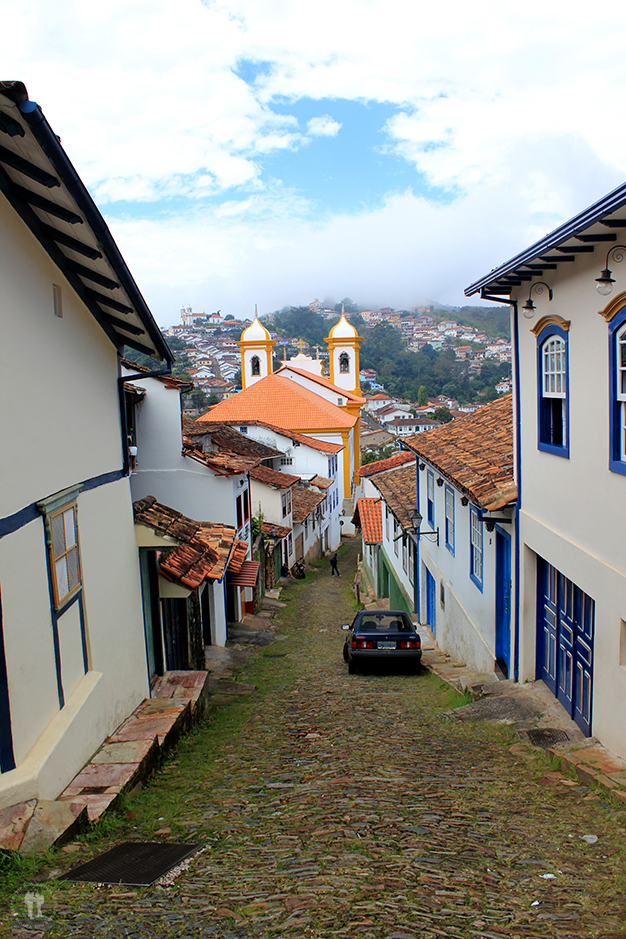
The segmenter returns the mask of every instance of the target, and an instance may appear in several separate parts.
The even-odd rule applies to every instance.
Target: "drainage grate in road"
[[[125,842],[96,858],[71,870],[60,879],[64,880],[135,886],[149,886],[188,857],[198,851],[201,845],[195,844]]]
[[[548,748],[554,744],[569,741],[568,733],[559,729],[545,728],[543,729],[534,729],[526,731],[526,735],[532,744],[543,748]]]

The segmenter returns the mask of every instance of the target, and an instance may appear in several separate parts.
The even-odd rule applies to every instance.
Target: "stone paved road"
[[[170,886],[140,889],[42,883],[51,937],[160,937],[235,939],[357,937],[364,939],[428,939],[432,937],[564,937],[626,937],[624,856],[626,815],[538,763],[506,730],[482,723],[469,726],[439,716],[450,704],[450,695],[432,675],[376,674],[349,676],[341,658],[341,622],[351,620],[355,610],[349,584],[357,547],[347,545],[340,556],[340,580],[325,567],[288,591],[294,598],[273,622],[285,638],[257,652],[242,680],[256,682],[259,691],[224,709],[190,738],[109,835],[90,845],[86,854],[61,856],[63,865],[101,851],[117,840],[196,840],[208,846]],[[14,926],[3,935],[26,935]],[[582,837],[597,836],[592,845]]]

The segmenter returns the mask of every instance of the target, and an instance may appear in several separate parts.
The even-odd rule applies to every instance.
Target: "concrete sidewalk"
[[[510,724],[526,746],[549,752],[562,773],[565,784],[571,784],[573,776],[583,785],[598,789],[626,807],[626,762],[607,749],[594,737],[586,737],[542,680],[517,684],[510,680],[499,680],[495,673],[479,673],[456,661],[439,649],[429,627],[420,624],[418,628],[422,638],[424,667],[461,692],[468,691],[476,698],[472,703],[448,712],[450,718],[456,720],[489,720]]]

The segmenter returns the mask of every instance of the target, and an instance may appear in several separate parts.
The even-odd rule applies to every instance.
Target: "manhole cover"
[[[119,845],[102,855],[69,871],[60,879],[81,882],[94,882],[108,884],[122,884],[132,886],[149,886],[185,859],[200,849],[201,845],[195,844],[153,843],[127,842]]]
[[[567,732],[557,729],[544,728],[546,729],[534,729],[526,731],[527,737],[532,744],[543,748],[548,748],[556,743],[565,742],[569,740]]]

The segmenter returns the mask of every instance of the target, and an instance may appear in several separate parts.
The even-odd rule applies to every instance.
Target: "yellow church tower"
[[[340,320],[333,326],[325,340],[329,350],[329,379],[335,386],[360,396],[361,392],[359,381],[359,346],[363,339],[358,336],[356,329],[346,320],[342,303],[342,314]]]
[[[255,318],[252,324],[242,333],[238,344],[240,348],[241,360],[241,375],[242,389],[249,387],[272,372],[272,358],[275,341],[271,339],[269,332],[258,319],[257,309],[255,305]]]

